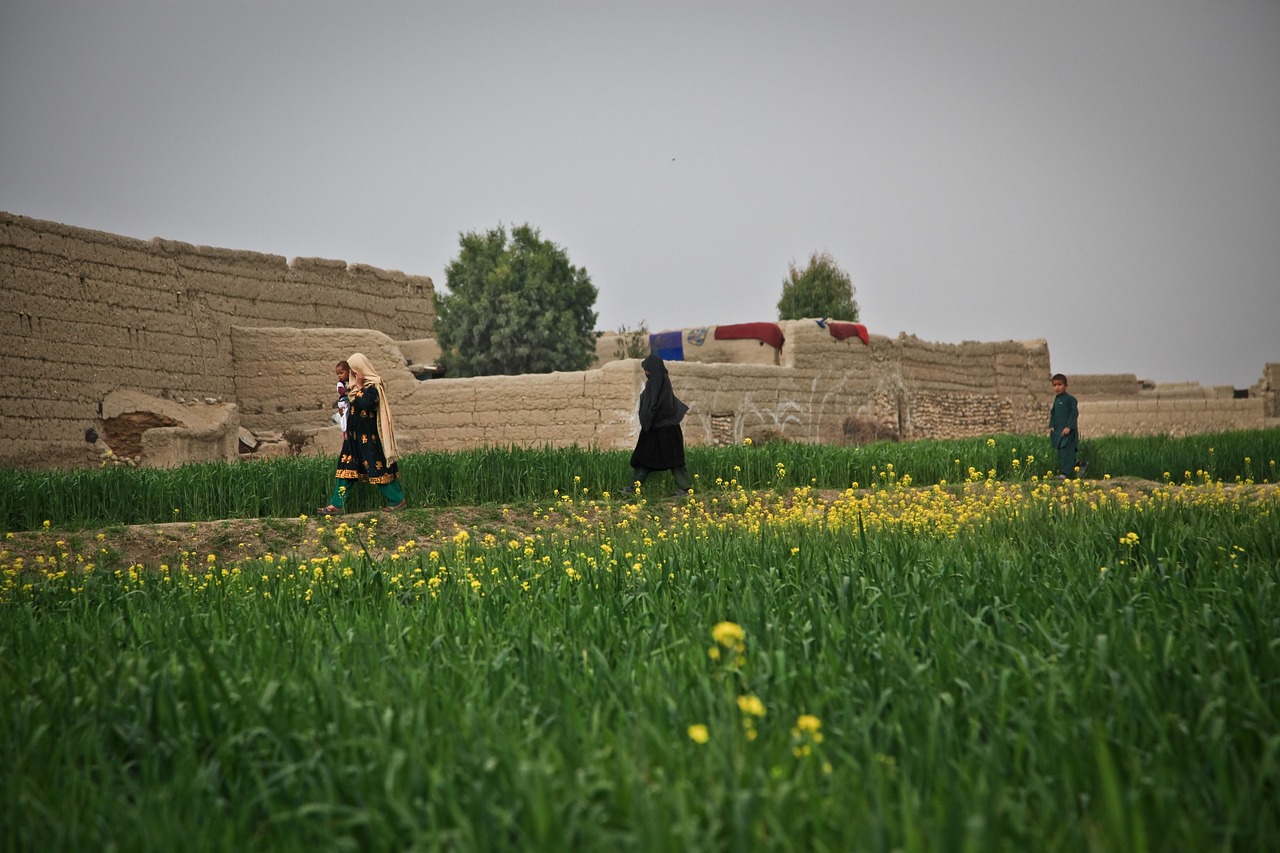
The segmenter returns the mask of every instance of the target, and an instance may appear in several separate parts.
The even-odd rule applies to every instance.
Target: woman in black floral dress
[[[349,410],[342,448],[335,475],[335,481],[330,503],[317,511],[322,515],[339,515],[344,513],[345,501],[351,486],[360,481],[376,485],[386,501],[385,511],[394,511],[405,508],[407,501],[399,479],[398,458],[391,412],[383,381],[367,357],[359,352],[346,359],[350,369]]]

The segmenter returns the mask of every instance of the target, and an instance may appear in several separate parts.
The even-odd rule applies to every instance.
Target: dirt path
[[[532,528],[532,511],[520,513],[484,506],[459,508],[406,510],[398,513],[370,512],[329,519],[303,518],[232,519],[202,522],[179,522],[110,527],[99,530],[48,530],[8,533],[0,545],[0,565],[34,568],[42,560],[57,559],[64,567],[92,562],[99,568],[115,569],[144,564],[150,568],[203,565],[211,554],[222,564],[265,556],[292,556],[304,559],[324,557],[350,550],[367,550],[374,558],[386,557],[411,540],[419,549],[445,543],[460,529],[516,535]]]

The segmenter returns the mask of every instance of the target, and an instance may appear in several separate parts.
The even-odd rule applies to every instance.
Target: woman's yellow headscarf
[[[389,401],[382,378],[378,375],[370,360],[363,353],[354,353],[346,360],[351,372],[361,374],[363,382],[362,389],[372,386],[377,388],[379,401],[378,424],[378,432],[387,464],[395,462],[399,457],[395,439],[393,421]]]

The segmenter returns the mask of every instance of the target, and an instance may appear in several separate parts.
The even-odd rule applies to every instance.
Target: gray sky
[[[827,250],[853,278],[864,321],[873,333],[946,341],[1047,338],[1054,370],[1249,386],[1280,353],[1280,6],[1276,0],[846,0],[842,2],[391,2],[139,0],[0,0],[0,210],[116,233],[294,256],[336,258],[431,276],[441,288],[461,232],[529,222],[586,268],[598,290],[599,329],[647,322],[651,330],[773,319],[788,264]]]

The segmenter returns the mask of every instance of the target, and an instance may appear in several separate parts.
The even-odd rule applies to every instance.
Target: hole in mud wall
[[[712,440],[713,445],[722,446],[734,443],[734,415],[730,413],[725,414],[714,414],[710,416]]]
[[[896,441],[900,440],[901,427],[896,430],[889,424],[867,415],[855,415],[845,419],[842,425],[842,434],[846,443],[855,446],[860,446],[883,440]]]
[[[142,445],[142,434],[146,431],[154,428],[178,426],[178,422],[170,418],[151,412],[131,412],[102,421],[103,439],[117,457],[132,459],[141,455]]]

